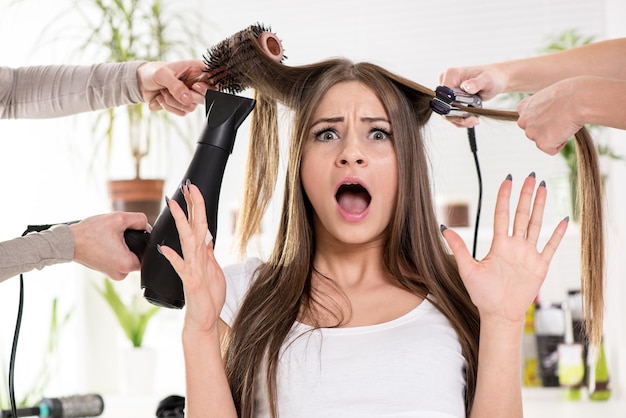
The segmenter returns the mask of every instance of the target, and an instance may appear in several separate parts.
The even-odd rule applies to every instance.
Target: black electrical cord
[[[18,306],[18,310],[10,358],[8,382],[9,390],[9,395],[10,405],[13,417],[17,417],[17,404],[15,398],[15,387],[14,383],[15,371],[15,363],[20,330],[23,313],[24,295],[24,285],[23,274],[20,274],[20,289]],[[40,232],[47,229],[57,224],[46,224],[42,225],[29,225],[22,235],[22,237],[32,232]],[[73,221],[71,222],[67,222],[68,225],[78,221]]]
[[[10,407],[12,412],[12,417],[17,417],[17,406],[15,398],[15,389],[14,385],[15,369],[15,363],[17,351],[17,347],[23,312],[24,296],[24,285],[23,274],[20,274],[19,299],[18,306],[18,310],[10,358],[8,382],[9,390]],[[29,226],[25,232],[21,235],[24,236],[33,230]]]
[[[17,407],[15,399],[14,377],[16,352],[23,310],[24,292],[23,275],[20,273],[20,289],[18,311],[12,346],[9,369],[9,390],[10,404],[13,417],[17,417]]]
[[[478,231],[479,224],[481,211],[483,190],[482,177],[477,153],[477,149],[475,131],[474,127],[468,128],[467,129],[470,148],[474,158],[477,174],[478,180],[479,192],[476,216],[474,229],[473,246],[472,254],[473,258],[476,258],[477,241]]]

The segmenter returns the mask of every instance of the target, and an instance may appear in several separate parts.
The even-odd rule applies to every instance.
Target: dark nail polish
[[[565,221],[569,223],[570,217],[568,216],[567,215],[564,219]]]
[[[531,177],[535,178],[536,176],[535,172],[533,170],[529,175],[529,177]]]
[[[166,205],[169,205],[170,198],[166,195],[165,194],[165,199]]]
[[[188,189],[191,183],[189,179],[186,179],[185,181],[185,185]]]
[[[156,247],[158,253],[163,254],[162,252],[161,245],[159,244],[157,244]]]
[[[445,225],[441,224],[440,227],[440,232],[442,233],[448,228]]]
[[[509,174],[506,176],[506,180],[512,181],[512,176],[513,175]]]
[[[546,187],[546,182],[543,180],[542,180],[539,185],[539,187]]]

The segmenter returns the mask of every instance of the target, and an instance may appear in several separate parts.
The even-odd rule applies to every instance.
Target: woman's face
[[[362,244],[384,240],[384,234],[395,209],[398,185],[398,172],[396,155],[393,143],[393,131],[388,115],[380,101],[373,91],[359,81],[337,83],[325,94],[315,110],[302,153],[301,176],[304,190],[314,209],[314,219],[317,241],[322,243],[324,239],[350,244]]]

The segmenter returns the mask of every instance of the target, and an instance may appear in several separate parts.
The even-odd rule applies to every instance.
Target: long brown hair
[[[255,386],[266,384],[273,418],[278,415],[276,400],[276,373],[280,350],[299,315],[308,313],[321,302],[310,286],[315,245],[310,206],[300,183],[300,163],[303,143],[315,106],[330,87],[340,82],[356,80],[371,88],[378,96],[388,113],[393,127],[399,174],[399,192],[384,254],[386,268],[399,284],[411,292],[430,299],[449,320],[457,334],[466,360],[466,412],[470,412],[475,392],[478,362],[479,316],[461,280],[454,260],[447,250],[438,228],[431,192],[427,157],[423,142],[423,128],[431,116],[430,99],[435,96],[432,90],[369,63],[353,63],[344,59],[333,59],[306,66],[291,67],[269,60],[260,50],[257,62],[246,75],[246,83],[255,89],[258,102],[252,124],[245,196],[238,224],[242,250],[256,232],[274,189],[278,164],[278,138],[275,107],[278,100],[295,112],[289,148],[282,212],[274,249],[268,261],[260,266],[232,327],[226,354],[226,370],[239,417],[253,417]],[[601,325],[602,297],[602,239],[589,246],[602,222],[598,187],[597,156],[590,137],[583,132],[576,137],[580,152],[586,156],[580,160],[582,208],[583,271],[586,300],[594,311],[593,336]],[[504,120],[517,120],[516,112],[468,108],[469,112]],[[589,217],[595,217],[595,224],[590,224]]]

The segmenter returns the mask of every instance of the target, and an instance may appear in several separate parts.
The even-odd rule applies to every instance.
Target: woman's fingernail
[[[542,180],[539,185],[539,187],[546,187],[546,183],[545,180]]]
[[[536,176],[536,174],[533,170],[529,175],[529,177],[533,177],[534,179]]]
[[[569,223],[570,217],[568,216],[566,216],[563,220]]]
[[[185,182],[185,186],[189,192],[189,187],[191,184],[190,180],[188,179],[186,179]]]
[[[440,232],[442,233],[448,228],[443,224],[441,224],[440,227]]]
[[[157,251],[159,254],[163,254],[161,247],[160,243],[159,245],[158,243],[156,246]]]
[[[167,206],[169,206],[169,203],[170,199],[167,195],[163,196],[165,197],[165,201]]]
[[[512,176],[513,175],[509,174],[506,176],[506,180],[512,181]]]

